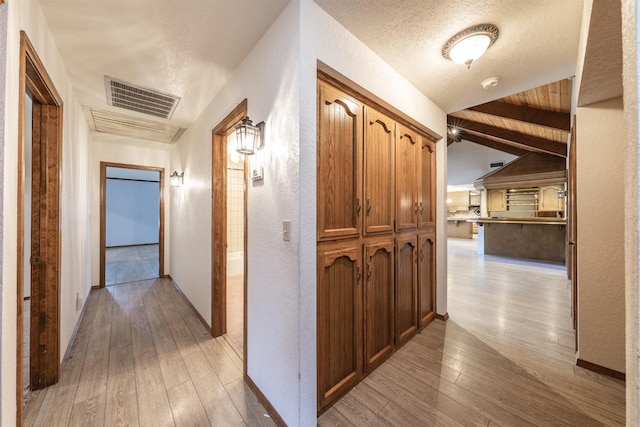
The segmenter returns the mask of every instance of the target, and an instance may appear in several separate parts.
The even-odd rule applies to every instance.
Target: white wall
[[[640,71],[637,52],[640,47],[637,13],[638,5],[637,0],[621,0],[623,49],[623,79],[625,115],[624,119],[626,132],[625,137],[625,229],[626,233],[625,246],[625,272],[626,294],[625,298],[626,316],[626,419],[627,425],[638,425],[639,419],[639,373],[638,364],[640,355],[638,346],[639,302],[638,296],[639,280],[638,268],[640,260],[639,255],[639,218],[638,214],[640,210],[638,194],[640,175],[638,159],[638,131],[640,120],[638,108],[638,76]]]
[[[300,0],[301,5],[300,88],[300,206],[305,208],[300,211],[300,352],[301,367],[300,403],[301,407],[299,425],[315,425],[316,421],[316,209],[316,78],[317,60],[321,61],[395,107],[410,117],[441,135],[446,135],[446,117],[445,113],[361,42],[311,0]],[[443,314],[447,312],[446,299],[446,186],[447,166],[446,139],[437,143],[437,249],[437,312]]]
[[[16,337],[17,261],[16,257],[17,199],[17,162],[19,53],[20,29],[25,30],[40,57],[64,103],[62,155],[61,233],[60,350],[64,353],[79,315],[75,306],[77,293],[86,296],[89,290],[89,278],[88,259],[90,236],[89,231],[88,202],[90,197],[89,174],[88,129],[64,67],[38,4],[37,0],[8,1],[7,49],[6,72],[6,92],[4,116],[4,131],[5,153],[3,186],[2,251],[3,255],[2,278],[2,356],[1,379],[2,399],[1,403],[2,425],[15,425]]]
[[[150,244],[159,242],[159,204],[160,186],[159,182],[140,181],[106,178],[106,247]]]
[[[475,180],[496,169],[490,167],[490,163],[504,161],[504,165],[518,157],[498,150],[497,150],[464,140],[447,147],[447,185],[459,185],[472,184]]]
[[[170,274],[171,240],[169,230],[171,222],[170,204],[169,200],[172,193],[181,189],[170,187],[169,176],[175,168],[170,170],[171,163],[170,156],[173,145],[101,133],[91,132],[91,185],[93,189],[90,207],[91,215],[91,283],[95,285],[99,284],[100,224],[100,162],[120,163],[130,165],[164,168],[165,174],[164,198],[165,202],[165,241],[164,274]],[[178,229],[183,225],[179,224]]]
[[[625,232],[625,220],[624,211],[625,199],[624,184],[625,143],[624,116],[622,97],[577,108],[577,218],[579,288],[578,293],[578,324],[579,359],[625,373],[625,254],[624,250]]]
[[[4,190],[4,186],[0,184],[0,318],[2,317],[3,311],[3,265],[3,232]],[[5,3],[0,5],[0,64],[6,64],[7,36],[7,25],[8,5]],[[5,136],[5,125],[6,107],[5,103],[6,85],[6,67],[0,65],[0,134]],[[0,182],[4,182],[4,138],[0,144]],[[0,403],[3,397],[4,386],[0,379]],[[3,353],[0,348],[0,366],[4,365]],[[0,424],[3,419],[3,405],[0,404]],[[2,342],[3,334],[2,327],[0,327],[0,342]]]

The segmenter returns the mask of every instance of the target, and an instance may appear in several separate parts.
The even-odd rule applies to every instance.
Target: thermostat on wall
[[[261,166],[256,166],[256,167],[252,169],[252,172],[251,177],[252,181],[256,181],[264,179],[264,174],[263,167]]]

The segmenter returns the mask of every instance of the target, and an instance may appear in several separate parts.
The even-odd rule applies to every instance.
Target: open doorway
[[[156,278],[163,276],[164,247],[163,242],[163,195],[164,169],[158,168],[101,162],[101,287]]]
[[[25,32],[21,32],[20,55],[19,117],[17,190],[18,198],[17,247],[17,330],[16,397],[17,419],[22,420],[23,401],[29,390],[37,390],[56,383],[59,378],[60,354],[59,340],[60,248],[60,166],[62,150],[62,100]]]
[[[232,143],[234,126],[240,122],[247,114],[247,103],[246,99],[213,129],[213,169],[212,184],[213,188],[212,273],[212,327],[211,332],[213,336],[225,336],[243,359],[243,370],[246,376],[247,356],[246,348],[247,338],[247,253],[246,249],[247,235],[247,225],[246,216],[247,208],[246,185],[247,179],[245,159],[236,157],[228,145]]]

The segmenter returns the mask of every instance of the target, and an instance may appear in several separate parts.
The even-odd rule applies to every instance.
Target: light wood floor
[[[56,385],[34,393],[25,410],[24,426],[114,426],[118,425],[163,426],[248,425],[254,426],[273,425],[272,421],[242,379],[242,362],[224,338],[213,339],[167,278],[147,281],[112,286],[92,291],[69,358]]]
[[[569,289],[564,269],[557,266],[478,255],[475,240],[449,239],[448,266],[448,322],[436,320],[318,419],[320,425],[394,425],[398,426],[437,425],[502,425],[506,426],[549,425],[625,425],[625,383],[574,366],[574,335],[571,327]]]
[[[159,277],[159,244],[152,244],[148,245],[142,245],[119,247],[105,248],[105,282],[106,286],[150,279],[154,279]]]

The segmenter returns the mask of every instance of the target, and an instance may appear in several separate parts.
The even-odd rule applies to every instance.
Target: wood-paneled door
[[[30,272],[31,299],[30,336],[30,389],[40,389],[56,383],[59,378],[60,354],[60,317],[59,306],[60,284],[60,214],[63,102],[53,83],[26,34],[22,30],[20,40],[20,74],[19,87],[18,174],[17,179],[18,199],[17,254],[17,339],[16,387],[17,417],[18,423],[22,423],[23,393],[23,343],[24,255],[25,227],[29,227],[31,235]],[[26,170],[25,135],[25,107],[27,95],[32,101],[31,170]],[[25,197],[31,197],[31,217],[25,221]],[[30,189],[25,188],[25,174],[30,174],[32,184]]]
[[[416,235],[410,235],[396,239],[396,257],[395,280],[395,312],[396,348],[400,347],[407,342],[410,338],[414,336],[418,329],[417,298],[417,282],[418,278],[417,263],[418,251]]]
[[[363,332],[362,323],[362,251],[361,244],[353,242],[324,245],[318,248],[318,311],[317,316],[318,350],[318,412],[331,405],[360,381],[363,372],[362,353]]]
[[[364,281],[364,354],[365,372],[371,372],[392,354],[394,350],[394,255],[394,241],[393,237],[383,239],[365,243],[365,249],[366,275]]]
[[[433,234],[423,234],[418,236],[418,317],[418,326],[421,330],[435,318],[436,287],[435,284],[435,240]]]
[[[358,101],[323,82],[319,82],[318,129],[317,176],[317,232],[318,240],[326,240],[355,237],[361,234],[362,186],[363,107]]]
[[[422,230],[427,230],[431,231],[435,230],[435,206],[436,184],[436,148],[435,144],[422,136],[420,171],[420,178],[419,203],[418,228]]]
[[[394,164],[396,124],[393,120],[370,107],[365,107],[364,154],[364,197],[365,201],[364,228],[365,234],[388,232],[393,232],[394,226],[394,199],[395,169]]]
[[[416,132],[403,125],[398,124],[398,132],[396,140],[396,151],[395,155],[396,163],[396,200],[395,204],[396,212],[396,230],[399,231],[417,228],[418,216],[420,207],[419,203],[420,180],[421,136]]]

